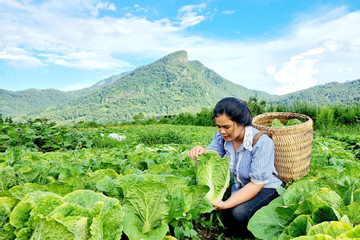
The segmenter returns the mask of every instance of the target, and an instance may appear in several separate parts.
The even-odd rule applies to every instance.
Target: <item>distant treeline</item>
[[[257,96],[249,97],[248,106],[253,113],[253,117],[260,114],[268,112],[294,112],[307,115],[313,119],[315,129],[340,125],[353,125],[360,122],[360,104],[323,106],[317,105],[311,105],[305,102],[297,101],[294,102],[290,105],[267,103],[264,99],[259,100]],[[216,126],[212,118],[213,112],[212,108],[203,107],[200,111],[194,114],[193,113],[185,112],[174,115],[169,115],[156,118],[154,117],[146,117],[144,113],[141,112],[133,116],[133,121],[129,122],[109,122],[105,124],[98,123],[94,121],[86,122],[79,122],[78,124],[87,127],[109,126],[120,125],[127,125],[140,124],[144,125],[157,124],[191,125],[200,126]],[[0,112],[0,123],[6,121],[8,122],[13,120],[11,118],[3,119]]]
[[[315,129],[338,125],[352,125],[360,122],[360,104],[344,105],[335,105],[329,106],[311,105],[305,102],[296,101],[290,105],[276,104],[268,103],[264,100],[259,100],[256,95],[248,100],[248,105],[254,116],[268,112],[294,112],[306,115],[312,118]],[[121,124],[157,124],[155,123],[164,124],[185,125],[208,126],[216,126],[212,119],[213,109],[203,107],[200,112],[194,114],[187,112],[180,113],[180,114],[165,116],[158,119],[154,118],[146,118],[143,113],[135,115],[132,122]]]

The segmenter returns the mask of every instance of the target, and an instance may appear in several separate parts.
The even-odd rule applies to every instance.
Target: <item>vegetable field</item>
[[[40,121],[21,126],[1,124],[0,141],[1,152],[0,157],[0,239],[105,239],[129,239],[133,240],[146,239],[224,239],[232,236],[225,236],[220,212],[215,211],[207,197],[210,186],[197,184],[195,162],[185,155],[191,147],[199,144],[205,146],[210,143],[216,128],[212,127],[161,125],[84,128],[80,126],[61,128]],[[258,211],[251,220],[248,227],[257,239],[360,239],[360,134],[352,132],[352,134],[334,134],[329,137],[321,137],[315,134],[310,171],[308,175],[278,190],[280,197]],[[225,197],[229,194],[226,190]]]

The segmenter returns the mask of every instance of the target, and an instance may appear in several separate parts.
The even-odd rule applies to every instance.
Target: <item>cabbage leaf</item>
[[[90,190],[77,190],[63,197],[54,193],[40,191],[28,193],[15,207],[10,215],[10,224],[16,228],[15,233],[18,239],[74,239],[78,240],[95,239],[107,239],[111,240],[120,239],[122,234],[122,222],[124,214],[118,200],[116,199],[107,197],[100,193],[96,193]]]
[[[131,186],[124,186],[125,200],[124,208],[125,216],[123,223],[125,233],[129,238],[131,240],[145,239],[160,240],[164,238],[169,229],[168,224],[166,220],[170,209],[170,205],[167,197],[168,189],[164,184],[159,182],[149,181],[150,182],[145,182]]]
[[[197,172],[196,170],[197,183],[200,185],[207,185],[210,189],[206,196],[210,201],[214,201],[216,202],[221,201],[230,183],[230,177],[229,162],[228,158],[221,158],[217,152],[212,150],[208,150],[207,152],[197,158]]]

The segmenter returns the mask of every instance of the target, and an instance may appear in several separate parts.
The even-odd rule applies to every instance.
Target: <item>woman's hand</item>
[[[217,208],[214,210],[222,210],[227,209],[226,205],[224,201],[217,202],[211,201],[211,204],[215,207]]]
[[[197,157],[205,153],[205,151],[206,151],[204,147],[200,146],[196,146],[188,152],[188,156],[192,159],[196,160]]]

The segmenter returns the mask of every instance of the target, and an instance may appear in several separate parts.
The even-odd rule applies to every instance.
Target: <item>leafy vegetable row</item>
[[[140,145],[131,151],[123,152],[118,149],[84,150],[65,153],[41,153],[25,152],[20,149],[10,149],[0,157],[0,215],[4,216],[0,223],[0,231],[6,235],[6,239],[23,239],[37,238],[39,233],[44,238],[48,237],[52,239],[54,235],[64,236],[58,239],[120,239],[122,231],[131,239],[162,239],[170,231],[179,238],[197,234],[193,229],[192,220],[198,218],[201,213],[211,212],[213,208],[209,200],[205,197],[210,188],[205,185],[196,185],[194,164],[180,152],[169,146],[164,146],[160,149],[153,149]],[[101,220],[101,214],[108,216],[110,211],[118,221],[114,221],[107,231],[104,226],[96,230],[95,224],[108,224],[95,221]],[[116,205],[117,212],[105,204],[108,200]],[[111,233],[112,229],[120,230],[120,234],[114,234],[112,238],[105,236]],[[91,209],[98,207],[100,211],[95,214]],[[87,203],[89,198],[95,199],[93,203]],[[40,206],[45,209],[46,213],[38,210]],[[93,234],[100,234],[103,238],[98,238]],[[58,231],[51,231],[54,227]],[[76,230],[72,226],[78,226]]]
[[[125,233],[131,239],[163,239],[166,234],[170,234],[180,239],[197,237],[198,233],[194,229],[194,220],[199,218],[201,214],[214,210],[208,199],[221,198],[228,185],[228,172],[213,171],[227,165],[227,159],[223,159],[223,164],[210,154],[198,159],[197,177],[193,161],[183,153],[190,148],[186,145],[159,145],[151,148],[141,144],[134,147],[125,144],[120,148],[84,149],[62,152],[35,153],[23,148],[8,148],[6,152],[0,155],[0,235],[7,239],[30,239],[40,236],[52,238],[52,231],[64,239],[106,239],[108,226],[113,230],[115,239]],[[324,138],[315,138],[310,172],[307,176],[284,189],[279,189],[282,196],[257,212],[250,222],[249,228],[259,239],[340,239],[344,237],[350,238],[359,235],[360,186],[359,179],[360,166],[356,153],[357,142],[348,138],[349,143],[339,137],[340,141]],[[118,220],[108,224],[104,216]],[[226,181],[214,181],[218,178]],[[89,202],[90,196],[95,202]]]
[[[312,155],[311,171],[307,176],[300,180],[293,183],[286,189],[279,189],[281,196],[273,201],[267,206],[259,210],[250,221],[248,226],[255,236],[261,239],[280,239],[284,240],[291,239],[347,239],[360,238],[360,182],[359,178],[360,166],[360,162],[356,160],[355,155],[344,149],[345,145],[341,142],[331,139],[317,138],[314,144]]]

